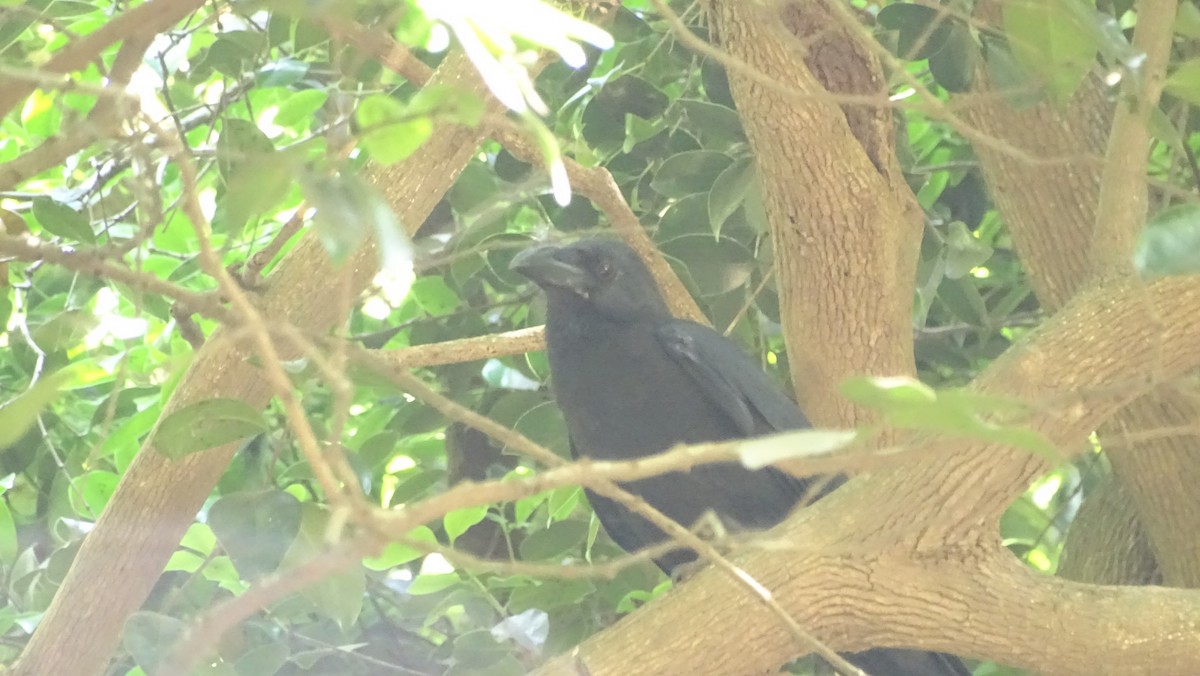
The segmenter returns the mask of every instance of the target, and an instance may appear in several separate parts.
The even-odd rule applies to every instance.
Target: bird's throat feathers
[[[589,303],[587,299],[566,290],[547,293],[547,316],[546,321],[547,343],[552,344],[583,344],[602,341],[621,325],[625,323],[608,316]]]

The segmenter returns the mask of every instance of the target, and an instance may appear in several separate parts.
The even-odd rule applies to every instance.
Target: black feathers
[[[631,248],[616,241],[588,240],[561,247],[540,247],[520,253],[512,262],[512,269],[532,279],[545,291],[548,303],[546,338],[554,392],[567,424],[574,455],[609,460],[635,459],[664,451],[678,444],[737,439],[810,426],[801,412],[735,344],[706,326],[672,317],[651,274]],[[688,527],[710,509],[731,529],[761,530],[776,525],[804,498],[809,484],[773,468],[751,471],[736,463],[706,465],[621,484],[671,518]],[[613,540],[631,552],[665,541],[667,537],[644,518],[607,499],[589,492],[595,512]],[[856,656],[880,674],[969,674],[956,658],[910,651],[876,650]],[[692,550],[678,549],[656,560],[667,573],[696,557]]]
[[[617,242],[591,240],[560,248],[540,248],[521,253],[512,266],[544,287],[548,298],[547,345],[555,394],[568,426],[575,454],[607,460],[631,459],[664,451],[676,444],[726,440],[808,426],[804,417],[741,350],[708,327],[671,317],[652,277],[632,250]],[[772,467],[753,472],[735,463],[699,466],[688,472],[674,472],[629,483],[625,487],[686,527],[712,509],[729,527],[763,530],[783,520],[803,495],[805,486],[800,481]],[[589,492],[595,511],[612,538],[625,549],[633,551],[665,541],[665,535],[640,516],[611,501]],[[677,550],[657,560],[666,572],[696,557],[691,550]]]

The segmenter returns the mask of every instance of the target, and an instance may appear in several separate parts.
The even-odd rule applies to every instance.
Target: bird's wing
[[[811,425],[798,408],[741,349],[728,339],[708,327],[686,320],[674,320],[658,328],[655,333],[667,353],[695,380],[705,395],[733,421],[743,436],[750,437],[772,432],[807,428]]]
[[[866,673],[881,676],[971,676],[972,672],[958,657],[946,654],[914,650],[878,648],[863,652],[844,655],[848,661]]]

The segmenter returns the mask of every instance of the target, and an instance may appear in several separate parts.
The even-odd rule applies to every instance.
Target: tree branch
[[[123,12],[90,34],[63,47],[46,63],[37,69],[46,73],[67,73],[84,68],[89,63],[98,58],[101,52],[111,44],[123,40],[156,35],[204,5],[203,0],[173,0],[169,2],[148,2]],[[15,81],[10,78],[0,82],[0,116],[7,115],[17,104],[34,90],[34,85],[25,81]]]
[[[1148,207],[1146,172],[1151,136],[1149,125],[1152,114],[1156,111],[1164,83],[1172,42],[1177,0],[1139,0],[1136,5],[1137,21],[1132,46],[1147,55],[1141,69],[1125,78],[1108,142],[1096,213],[1097,220],[1091,244],[1090,256],[1093,274],[1102,277],[1129,275],[1133,273],[1131,260],[1137,236],[1144,224]]]
[[[953,652],[1002,661],[1047,673],[1092,673],[1096,664],[1128,674],[1191,674],[1200,668],[1200,594],[1191,591],[1093,586],[1036,576],[998,546],[994,523],[1001,510],[1045,465],[1043,458],[979,442],[958,447],[951,456],[917,462],[913,467],[855,480],[769,534],[780,540],[803,543],[803,554],[763,551],[733,559],[772,591],[797,620],[840,651],[875,645],[912,647]],[[1149,371],[1168,379],[1200,366],[1200,285],[1193,276],[1086,292],[1036,334],[995,362],[978,382],[978,389],[1041,404],[1046,412],[1034,426],[1062,449],[1080,446],[1101,419],[1113,412]],[[736,629],[762,617],[736,594],[702,574],[667,597],[585,642],[576,654],[591,674],[752,672],[770,669],[796,656],[798,646],[769,622],[750,634]],[[1046,626],[1093,637],[1117,637],[1077,642],[1046,642]],[[1186,318],[1167,327],[1145,321],[1147,315]],[[562,660],[549,662],[540,673],[555,673],[566,666]]]

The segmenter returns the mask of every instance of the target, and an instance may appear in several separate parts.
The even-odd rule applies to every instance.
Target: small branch
[[[392,367],[410,369],[439,365],[454,364],[525,353],[544,349],[543,327],[539,326],[494,334],[374,352],[390,363]]]
[[[379,28],[368,29],[360,24],[341,20],[328,15],[319,22],[334,39],[344,41],[377,60],[383,65],[415,85],[424,86],[432,76],[432,69],[416,58],[385,31]]]
[[[148,2],[122,12],[95,31],[80,39],[72,42],[57,52],[51,60],[39,68],[43,73],[66,73],[84,68],[89,63],[98,58],[101,52],[115,42],[142,37],[153,37],[204,5],[204,0],[174,0],[170,2]],[[0,117],[7,115],[16,105],[33,91],[34,87],[26,81],[0,80]]]
[[[505,576],[519,575],[543,579],[599,579],[610,580],[629,568],[649,561],[678,547],[674,542],[667,542],[627,554],[608,561],[578,565],[570,564],[544,564],[516,561],[484,559],[456,549],[421,540],[406,538],[399,541],[425,555],[437,553],[458,568],[475,572],[487,572]]]
[[[969,140],[1030,163],[1045,164],[1079,161],[1077,157],[1037,157],[1000,139],[982,133],[955,114],[944,102],[931,92],[896,58],[874,39],[868,38],[860,41],[871,53],[885,63],[889,71],[911,88],[924,105],[916,106],[887,96],[832,93],[827,91],[807,92],[765,73],[739,57],[705,41],[692,32],[664,0],[651,0],[678,40],[685,46],[702,56],[712,59],[734,74],[744,77],[794,103],[801,104],[814,101],[829,102],[839,105],[854,105],[875,108],[892,108],[904,106],[946,123]],[[845,3],[832,2],[827,5],[846,26],[862,32],[863,28],[854,15],[855,10]],[[762,24],[777,30],[777,24],[773,17]],[[778,9],[777,5],[768,5],[773,9]]]
[[[250,331],[252,341],[261,359],[263,372],[283,406],[297,442],[332,507],[337,511],[348,507],[352,512],[361,509],[361,494],[356,495],[357,478],[344,455],[336,445],[327,446],[328,452],[324,452],[295,393],[290,380],[280,364],[282,360],[272,340],[264,318],[223,265],[212,244],[208,221],[199,202],[199,177],[182,138],[146,118],[146,123],[158,138],[162,139],[167,153],[177,165],[183,185],[182,208],[192,222],[199,249],[201,266],[218,284],[242,322]]]
[[[98,138],[102,138],[118,130],[122,110],[136,110],[136,100],[124,90],[136,69],[140,65],[142,55],[151,42],[151,36],[139,36],[125,41],[120,48],[108,75],[108,85],[96,92],[97,101],[82,124],[72,124],[66,133],[48,139],[33,149],[0,166],[0,191],[8,190],[52,167],[62,164],[70,156],[81,151]]]
[[[1101,278],[1132,274],[1131,258],[1137,236],[1144,223],[1148,207],[1148,191],[1146,171],[1151,138],[1149,123],[1151,115],[1156,111],[1166,76],[1177,4],[1177,0],[1140,0],[1137,4],[1137,24],[1134,30],[1133,47],[1147,55],[1139,74],[1126,76],[1122,85],[1122,95],[1114,117],[1102,175],[1090,256],[1093,274]]]
[[[569,158],[563,157],[564,165],[573,190],[593,201],[608,218],[615,231],[635,249],[650,268],[674,313],[679,316],[707,323],[703,314],[682,283],[650,239],[625,199],[610,172],[602,167],[588,168]],[[424,85],[432,75],[431,71],[388,35],[350,23],[326,24],[338,36],[378,60],[382,64],[415,84]],[[538,167],[543,164],[543,153],[521,128],[498,115],[488,119],[491,126],[488,134],[497,140],[516,157]]]
[[[230,629],[271,604],[316,583],[333,574],[357,564],[374,550],[374,545],[369,538],[361,537],[339,544],[315,556],[299,566],[273,574],[250,587],[244,594],[230,599],[208,611],[191,626],[154,673],[169,674],[189,674],[212,652],[215,646]]]
[[[585,167],[570,157],[563,157],[562,161],[573,191],[590,199],[607,217],[615,232],[636,251],[652,272],[673,314],[704,323],[708,320],[649,236],[632,210],[611,173],[604,167]],[[524,129],[502,118],[493,118],[490,134],[517,158],[536,166],[543,165],[543,154]]]
[[[146,273],[141,273],[106,261],[102,250],[76,250],[47,244],[30,235],[10,235],[0,234],[0,253],[28,262],[45,261],[79,273],[124,284],[149,295],[157,295],[172,299],[186,307],[188,311],[200,313],[223,322],[232,320],[232,316],[228,309],[222,305],[218,294],[211,292],[201,293],[188,290]]]
[[[263,270],[270,264],[282,249],[302,228],[309,209],[307,202],[302,202],[290,218],[280,229],[266,246],[252,255],[241,272],[241,278],[248,287],[255,288],[261,283]]]
[[[648,470],[644,476],[651,476],[672,470],[656,464],[665,453],[652,459],[620,463],[598,463],[584,459],[570,465],[551,451],[520,434],[470,410],[437,393],[409,374],[394,367],[383,370],[396,384],[449,417],[477,429],[487,435],[556,469],[519,482],[463,482],[438,496],[401,510],[377,513],[377,526],[397,539],[417,526],[463,506],[513,500],[561,485],[584,485],[646,518],[674,541],[690,548],[747,591],[787,628],[798,643],[819,654],[844,673],[858,673],[843,658],[816,639],[785,610],[768,590],[709,543],[665,515],[641,498],[621,488],[615,482]],[[709,447],[702,451],[680,448],[670,460],[685,463],[696,462],[693,453],[702,460],[715,462],[730,450]],[[352,359],[369,361],[370,352],[363,350],[351,354]],[[519,492],[516,497],[508,492],[515,489]]]

